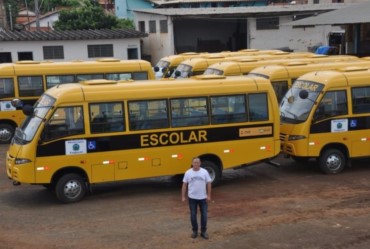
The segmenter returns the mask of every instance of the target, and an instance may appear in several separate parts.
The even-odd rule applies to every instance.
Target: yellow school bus
[[[29,115],[21,127],[17,129],[6,156],[6,169],[8,177],[16,183],[40,184],[55,190],[57,198],[63,202],[75,202],[83,198],[89,186],[99,183],[141,178],[183,174],[189,167],[192,158],[196,156],[201,158],[203,167],[209,171],[215,185],[221,180],[222,170],[271,159],[280,153],[279,129],[280,125],[278,104],[270,82],[260,77],[243,77],[228,79],[222,76],[199,76],[198,78],[179,81],[150,81],[139,83],[119,83],[115,81],[97,80],[88,81],[78,84],[64,84],[50,89],[43,94],[34,107],[24,106],[22,110]]]
[[[198,75],[204,74],[208,67],[216,63],[224,62],[229,61],[254,61],[252,62],[267,60],[284,60],[292,59],[307,58],[312,57],[312,53],[306,52],[289,53],[287,52],[278,52],[270,54],[245,55],[230,56],[210,55],[203,58],[193,58],[185,60],[179,64],[173,73],[172,72],[171,78],[182,79],[187,78]]]
[[[247,49],[236,51],[226,51],[210,53],[206,52],[190,52],[182,53],[174,55],[166,56],[160,59],[153,68],[157,79],[168,78],[170,77],[179,64],[187,59],[196,58],[203,58],[216,56],[223,57],[254,55],[278,54],[283,52],[280,50],[269,50]]]
[[[299,77],[306,73],[314,71],[327,70],[335,70],[335,69],[353,65],[361,66],[370,67],[370,61],[368,60],[357,59],[357,60],[327,62],[325,63],[314,63],[308,64],[305,62],[300,62],[294,61],[279,65],[269,65],[256,68],[251,71],[248,75],[260,76],[270,80],[277,96],[278,102],[280,102],[287,91],[292,85],[295,80]]]
[[[22,112],[11,105],[11,100],[15,98],[22,100],[24,104],[28,104],[33,105],[45,90],[59,84],[75,82],[91,79],[99,79],[103,78],[113,80],[123,80],[127,79],[142,80],[155,79],[154,73],[149,62],[142,60],[120,60],[107,58],[96,61],[80,61],[60,62],[44,61],[46,62],[30,61],[22,61],[14,63],[8,63],[0,64],[0,143],[9,143],[14,133],[15,128],[21,124],[25,117]]]
[[[356,56],[346,55],[335,55],[331,56],[327,55],[319,55],[315,56],[309,56],[305,58],[272,59],[246,58],[237,59],[232,61],[224,61],[216,63],[211,65],[205,70],[203,74],[208,75],[212,75],[237,76],[246,75],[255,68],[268,65],[277,65],[286,64],[287,62],[302,63],[306,63],[313,64],[311,63],[334,62],[339,62],[356,60],[360,59]]]
[[[175,55],[166,56],[160,59],[153,68],[153,69],[155,73],[155,77],[158,79],[165,78],[169,78],[178,65],[183,61],[187,59],[192,58],[204,57],[207,53],[186,52],[188,53],[183,53]]]
[[[370,72],[367,68],[357,67],[348,67],[334,71],[317,71],[306,74],[298,78],[284,97],[280,105],[281,119],[281,130],[282,152],[298,161],[306,161],[311,158],[316,158],[323,173],[332,174],[340,173],[350,162],[351,158],[370,157]]]

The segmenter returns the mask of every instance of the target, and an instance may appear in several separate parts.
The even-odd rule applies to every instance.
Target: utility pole
[[[9,9],[9,13],[10,19],[9,17],[10,23],[10,30],[13,31],[12,15],[11,9],[11,5],[10,4],[8,5]]]
[[[35,0],[35,6],[36,22],[36,30],[39,30],[40,29],[40,25],[39,16],[40,18],[39,7],[38,0]]]

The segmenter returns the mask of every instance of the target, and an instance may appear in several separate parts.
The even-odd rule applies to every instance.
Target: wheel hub
[[[64,188],[64,195],[68,198],[74,198],[79,195],[81,191],[81,187],[79,183],[75,181],[70,181],[68,182],[67,182]]]
[[[10,131],[6,129],[2,129],[1,131],[0,129],[0,140],[5,141],[6,141],[10,140],[11,136],[11,132]]]
[[[333,170],[338,169],[341,165],[340,159],[336,156],[334,155],[330,155],[332,156],[328,157],[327,161],[326,165],[327,163],[328,168],[332,169]]]

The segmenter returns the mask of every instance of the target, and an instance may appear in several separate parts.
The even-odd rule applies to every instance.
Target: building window
[[[168,31],[167,20],[160,20],[160,33],[168,33]]]
[[[156,33],[156,22],[154,19],[153,21],[149,21],[149,33]]]
[[[145,21],[140,21],[138,23],[140,33],[141,32],[145,32]]]
[[[128,48],[127,51],[128,58],[129,60],[132,59],[138,59],[138,49],[136,48]]]
[[[88,56],[89,58],[102,57],[113,57],[113,45],[111,44],[105,44],[101,45],[88,45]]]
[[[64,51],[63,46],[44,46],[43,49],[44,59],[64,59]]]
[[[273,17],[269,18],[257,18],[256,21],[256,29],[259,30],[264,30],[279,29],[279,17]]]
[[[313,4],[319,4],[319,0],[313,0]]]

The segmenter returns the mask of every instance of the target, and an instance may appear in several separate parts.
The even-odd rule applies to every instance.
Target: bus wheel
[[[14,135],[15,129],[12,125],[6,124],[0,124],[0,144],[5,144],[10,143],[11,140]]]
[[[325,173],[328,174],[333,174],[340,173],[344,169],[346,161],[344,154],[339,150],[335,149],[328,149],[323,152],[320,157],[319,160],[320,169]]]
[[[202,167],[207,170],[212,180],[212,185],[214,186],[218,185],[221,179],[221,173],[220,169],[217,165],[212,162],[208,161],[204,161],[203,163],[202,161]]]
[[[86,193],[86,186],[85,182],[80,175],[72,173],[62,176],[57,182],[55,188],[55,192],[58,200],[59,200],[64,203],[71,203],[80,201],[85,195]]]

